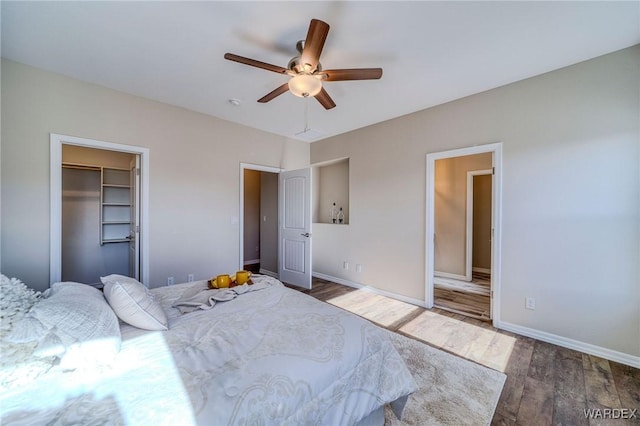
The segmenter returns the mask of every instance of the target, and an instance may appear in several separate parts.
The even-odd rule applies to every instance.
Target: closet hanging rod
[[[102,167],[96,166],[73,163],[62,163],[62,168],[72,169],[87,170],[100,171]]]

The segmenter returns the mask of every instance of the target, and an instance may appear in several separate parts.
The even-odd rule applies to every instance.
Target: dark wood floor
[[[489,295],[491,290],[491,277],[489,273],[473,272],[471,281],[469,282],[452,279],[436,277],[434,283],[434,305],[445,310],[469,316],[487,321],[491,320],[491,304]]]
[[[313,290],[305,292],[318,299],[352,312],[388,329],[424,342],[438,348],[505,373],[507,377],[492,423],[496,425],[613,425],[640,424],[640,370],[600,358],[493,328],[490,323],[439,309],[429,310],[372,293],[313,278]],[[635,419],[586,419],[585,409],[626,409],[630,411],[610,411],[611,415],[629,415],[636,409]]]
[[[486,321],[490,321],[491,317],[490,312],[490,297],[486,295],[482,295],[468,292],[449,289],[444,289],[434,285],[434,304],[435,306],[451,312],[458,313]]]
[[[258,273],[260,269],[260,263],[253,263],[255,264],[250,264],[244,265],[244,269],[253,273]]]

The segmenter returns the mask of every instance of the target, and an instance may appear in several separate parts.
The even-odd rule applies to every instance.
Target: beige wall
[[[135,155],[121,152],[70,145],[62,145],[62,161],[68,163],[96,166],[130,169],[130,164]]]
[[[256,170],[244,169],[244,237],[243,250],[244,262],[260,260],[260,214],[261,172]]]
[[[492,175],[479,175],[473,177],[473,220],[472,267],[491,270],[491,227]]]
[[[261,245],[260,254],[261,261],[260,268],[278,275],[278,182],[278,174],[267,172],[261,172],[261,204],[260,215],[261,213],[260,240]]]
[[[464,277],[466,273],[467,214],[467,173],[471,171],[491,169],[492,165],[492,153],[485,153],[438,160],[435,163],[434,201],[435,216],[434,220],[435,234],[435,271]]]
[[[2,86],[1,220],[2,273],[20,278],[35,289],[45,289],[49,283],[49,136],[50,132],[149,148],[150,282],[151,287],[166,285],[167,276],[174,276],[176,283],[186,281],[189,273],[195,274],[195,279],[205,279],[225,271],[235,271],[239,264],[239,173],[241,162],[293,169],[308,166],[309,145],[194,112],[122,93],[9,61],[2,60]],[[211,102],[224,102],[224,99],[211,99]]]
[[[503,145],[502,246],[500,321],[638,356],[640,352],[640,142],[640,46],[635,46],[612,54],[312,144],[311,163],[344,157],[350,157],[350,225],[346,227],[314,227],[314,270],[409,297],[425,300],[425,199],[426,153],[500,141]],[[363,273],[342,270],[342,261],[364,264]],[[536,310],[525,310],[525,297],[536,297]]]

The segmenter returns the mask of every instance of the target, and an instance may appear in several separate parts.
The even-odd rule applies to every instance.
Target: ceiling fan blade
[[[278,73],[283,74],[287,72],[287,69],[285,68],[270,64],[256,60],[244,57],[229,53],[225,53],[224,58],[228,60],[233,61],[255,67]]]
[[[315,71],[318,65],[319,60],[330,26],[325,22],[312,18],[308,31],[301,57],[301,65],[309,64],[311,68],[307,71],[311,72]]]
[[[328,76],[322,80],[324,81],[334,81],[357,80],[361,80],[380,79],[383,72],[381,68],[364,68],[360,69],[345,69],[323,70],[319,73]]]
[[[315,97],[318,101],[324,108],[328,110],[333,108],[337,105],[335,103],[323,87],[321,90]]]
[[[284,84],[280,86],[274,90],[258,100],[257,102],[261,103],[265,103],[286,92],[289,90],[288,83],[284,83]]]

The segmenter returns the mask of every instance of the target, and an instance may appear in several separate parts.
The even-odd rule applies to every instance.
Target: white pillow
[[[33,290],[29,288],[17,278],[9,278],[0,273],[0,338],[10,331],[13,323],[18,322],[31,308],[41,297],[41,293]]]
[[[141,283],[132,278],[115,274],[100,278],[104,286],[104,294],[112,309],[122,321],[138,328],[149,330],[168,330],[168,323],[166,315],[163,309],[152,297]]]
[[[29,312],[22,320],[14,325],[6,340],[12,343],[38,342],[34,355],[43,357],[52,356],[61,357],[61,367],[73,369],[89,364],[110,362],[120,349],[121,336],[117,317],[107,303],[99,290],[86,284],[65,282],[53,284],[49,296],[35,304]]]

